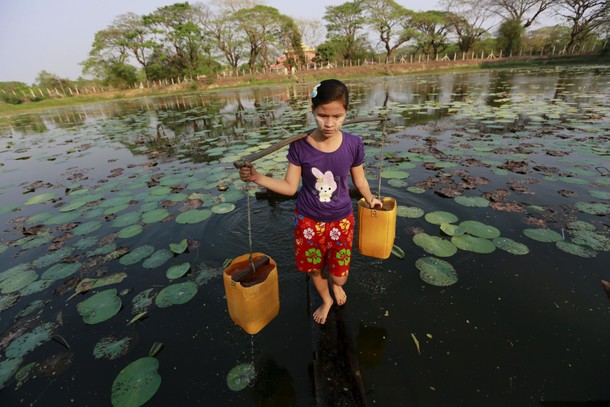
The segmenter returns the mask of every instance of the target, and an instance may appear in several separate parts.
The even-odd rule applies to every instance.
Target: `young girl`
[[[340,130],[348,112],[349,98],[348,88],[339,80],[332,79],[323,81],[314,87],[311,95],[312,111],[317,127],[308,137],[291,143],[287,157],[289,165],[284,179],[271,178],[257,172],[250,162],[239,170],[241,181],[252,181],[277,193],[290,196],[296,193],[302,178],[302,185],[296,201],[294,234],[295,238],[295,255],[297,267],[300,271],[309,273],[322,302],[312,316],[318,324],[324,324],[333,302],[327,279],[322,273],[323,267],[327,268],[334,297],[338,305],[344,305],[348,297],[343,289],[348,277],[354,229],[354,217],[351,199],[349,195],[348,178],[350,174],[355,186],[371,207],[383,205],[372,193],[363,169],[364,145],[360,138]]]

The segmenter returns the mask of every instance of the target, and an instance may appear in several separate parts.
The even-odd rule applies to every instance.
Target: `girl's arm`
[[[297,192],[301,176],[301,167],[291,163],[290,162],[284,179],[279,179],[266,176],[257,172],[252,163],[247,163],[246,165],[240,168],[239,172],[241,180],[245,182],[251,181],[270,190],[283,195],[292,196]]]
[[[359,166],[351,168],[351,172],[352,180],[355,186],[360,193],[371,207],[379,206],[379,208],[383,206],[382,202],[376,197],[372,194],[368,181],[365,176],[363,165],[359,165]]]

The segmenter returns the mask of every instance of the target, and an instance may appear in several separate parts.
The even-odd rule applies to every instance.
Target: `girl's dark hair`
[[[345,109],[347,110],[349,105],[349,91],[346,85],[338,79],[329,79],[321,82],[315,86],[312,92],[312,107],[314,109],[320,105],[336,101],[341,101]]]

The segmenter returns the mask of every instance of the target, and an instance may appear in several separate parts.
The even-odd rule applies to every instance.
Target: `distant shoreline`
[[[293,75],[287,75],[275,73],[226,77],[219,77],[208,83],[197,81],[183,83],[155,89],[151,88],[118,90],[91,95],[79,95],[55,99],[48,99],[37,102],[27,102],[16,105],[5,103],[0,103],[0,116],[5,118],[10,116],[47,110],[113,101],[154,96],[163,96],[232,89],[283,84],[306,83],[312,83],[327,78],[334,77],[346,80],[371,77],[402,76],[417,73],[432,73],[437,71],[450,72],[466,70],[535,67],[566,65],[583,65],[610,64],[610,56],[592,55],[588,56],[541,58],[526,57],[522,58],[507,58],[488,60],[429,61],[400,64],[379,64],[301,71]]]

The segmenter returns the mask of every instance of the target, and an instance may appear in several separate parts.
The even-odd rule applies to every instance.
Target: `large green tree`
[[[258,5],[251,8],[243,9],[239,10],[233,15],[238,24],[235,28],[244,32],[249,48],[248,64],[251,69],[255,69],[258,63],[262,65],[266,70],[272,61],[272,57],[282,53],[282,51],[287,50],[286,46],[291,46],[296,53],[302,55],[301,42],[301,38],[295,23],[290,17],[283,15],[275,8],[267,6]]]
[[[325,14],[323,18],[327,21],[326,30],[327,28],[327,39],[333,44],[341,46],[336,50],[342,53],[343,58],[347,60],[355,58],[357,53],[357,46],[361,37],[361,33],[367,21],[364,13],[363,0],[356,0],[344,3],[338,6],[327,6]]]
[[[386,53],[386,62],[395,50],[413,38],[414,32],[410,25],[410,22],[413,12],[400,5],[393,0],[363,0],[363,6],[366,12],[367,18],[367,23],[376,34]]]
[[[447,13],[447,17],[452,27],[452,31],[456,35],[457,45],[460,51],[464,52],[468,52],[474,47],[475,43],[485,36],[488,32],[488,24],[491,14],[490,10],[486,7],[482,7],[479,0],[445,0],[441,3]]]
[[[569,41],[566,47],[569,49],[577,45],[582,47],[586,41],[597,29],[610,20],[610,0],[563,0],[559,5],[557,14],[567,21],[570,27],[570,32]]]
[[[436,55],[447,47],[449,30],[451,26],[451,21],[447,12],[431,10],[429,11],[414,13],[411,18],[411,23],[415,31],[414,36],[419,48],[426,54]]]

